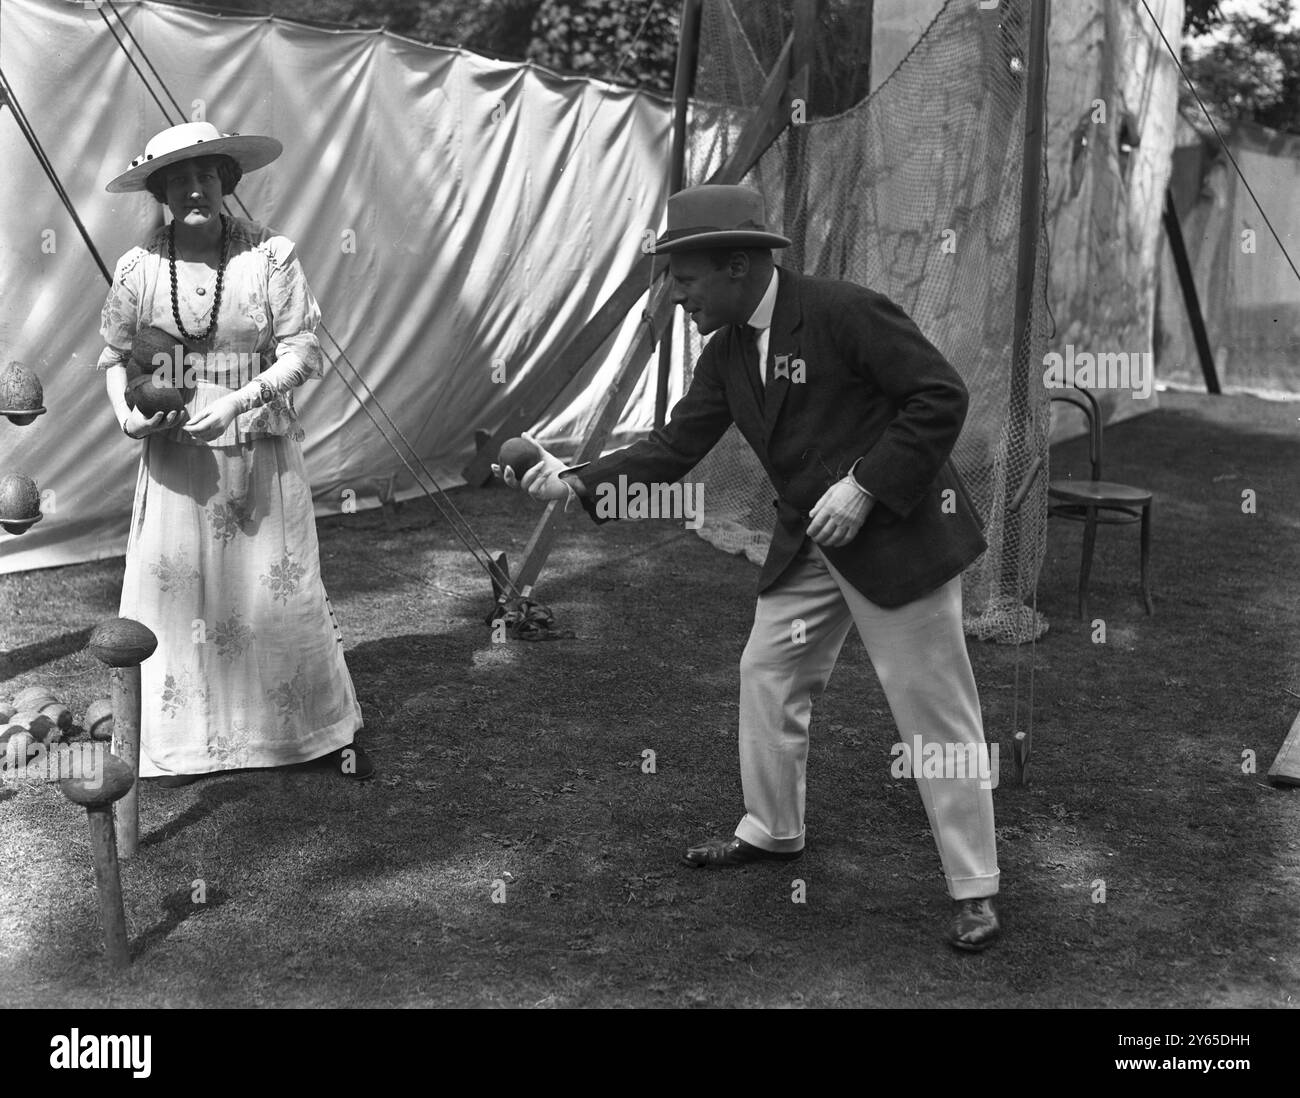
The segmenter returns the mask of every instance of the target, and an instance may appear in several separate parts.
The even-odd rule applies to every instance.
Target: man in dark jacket
[[[774,264],[770,250],[790,241],[766,230],[762,196],[746,188],[705,184],[670,197],[667,230],[654,249],[669,256],[674,298],[711,339],[701,353],[689,389],[664,427],[642,441],[573,470],[547,452],[521,483],[537,499],[577,498],[598,522],[620,516],[607,505],[636,484],[650,491],[686,476],[734,422],[757,454],[778,494],[776,524],[761,576],[754,624],[741,662],[740,758],[746,812],[732,838],[710,840],[687,850],[689,864],[713,868],[798,859],[804,848],[805,771],[812,697],[825,687],[851,624],[857,625],[901,735],[895,752],[918,783],[956,910],[947,940],[961,950],[982,950],[1001,933],[992,898],[998,887],[993,811],[979,702],[962,629],[960,574],[986,548],[979,521],[949,458],[964,421],[969,396],[958,374],[898,307],[882,295],[847,282],[805,277]]]

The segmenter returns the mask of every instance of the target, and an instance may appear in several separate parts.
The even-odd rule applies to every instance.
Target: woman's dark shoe
[[[375,772],[374,766],[364,749],[354,742],[334,752],[327,757],[333,769],[343,778],[354,781],[364,781],[373,777]]]
[[[195,782],[206,775],[200,774],[178,774],[159,777],[154,780],[156,785],[162,788],[170,789],[183,787]]]

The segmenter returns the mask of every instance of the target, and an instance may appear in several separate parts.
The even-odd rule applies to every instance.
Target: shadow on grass
[[[216,888],[205,890],[204,900],[200,903],[194,903],[192,888],[182,887],[164,897],[161,904],[164,914],[162,919],[136,937],[129,948],[133,963],[140,960],[188,919],[216,909],[228,901],[229,897]]]
[[[93,627],[63,633],[59,636],[25,645],[5,653],[0,653],[0,680],[11,679],[54,661],[81,651],[85,648]]]
[[[189,806],[179,815],[170,819],[163,825],[150,831],[139,839],[138,848],[143,849],[167,842],[177,837],[191,826],[204,820],[226,805],[247,799],[252,791],[242,784],[217,781],[212,778],[203,778],[196,788],[197,801]]]

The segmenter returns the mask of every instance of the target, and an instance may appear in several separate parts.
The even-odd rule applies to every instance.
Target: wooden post
[[[136,780],[131,767],[123,760],[103,751],[102,745],[83,744],[79,756],[83,762],[74,773],[60,779],[61,792],[70,800],[87,808],[100,913],[105,935],[105,953],[110,966],[116,969],[126,967],[130,961],[118,860],[114,835],[113,804],[128,795],[134,795]]]
[[[687,124],[690,97],[693,93],[697,68],[703,0],[684,0],[679,27],[679,44],[674,83],[674,108],[667,194],[671,197],[685,186]],[[672,359],[672,339],[676,310],[672,309],[668,314],[660,341],[654,425],[661,429],[666,422],[668,393]]]
[[[1163,220],[1195,345],[1208,392],[1215,395],[1221,394],[1221,389],[1196,288],[1192,270],[1176,210],[1172,190],[1166,187]]]
[[[133,778],[138,777],[140,752],[141,697],[141,674],[139,665],[113,668],[111,693],[114,718],[112,752],[130,767]],[[115,811],[117,819],[121,856],[126,859],[135,855],[138,845],[138,806],[137,787],[135,783],[117,804]]]
[[[659,325],[663,324],[673,308],[666,283],[660,282],[652,293],[646,318],[626,354],[616,376],[604,398],[595,420],[574,460],[575,465],[599,458],[604,444],[617,422],[654,347]],[[553,501],[547,507],[526,548],[519,572],[513,580],[522,597],[527,598],[551,550],[564,509]]]
[[[1016,294],[1014,310],[1012,352],[1007,466],[1016,468],[1027,451],[1028,437],[1026,422],[1014,413],[1017,408],[1029,409],[1029,375],[1033,364],[1022,364],[1021,355],[1028,352],[1042,213],[1042,191],[1048,12],[1047,0],[1031,0],[1023,147]],[[1023,524],[1012,506],[1019,485],[1006,484],[1007,506],[1003,532],[1002,593],[1017,591],[1018,557],[1007,553],[1007,547],[1020,537]],[[1013,779],[1023,784],[1032,746],[1028,732],[1020,734],[1012,745]],[[1016,531],[1011,530],[1011,515],[1016,515]],[[1038,629],[1035,621],[1030,630]]]
[[[1042,212],[1042,184],[1046,70],[1047,0],[1032,0],[1028,65],[1028,84],[1026,94],[1016,292],[1013,326],[1012,406],[1027,402],[1027,374],[1018,368],[1020,353],[1027,345],[1035,281]]]
[[[129,790],[124,790],[117,812],[118,832],[121,840],[120,853],[123,858],[134,856],[138,842],[138,801],[136,791],[139,768],[141,707],[141,691],[140,664],[156,650],[157,638],[147,627],[132,619],[116,618],[102,623],[92,631],[87,647],[91,654],[112,668],[113,752],[130,770],[132,781]]]
[[[801,100],[802,110],[798,119],[792,114],[786,140],[783,232],[793,243],[783,253],[784,265],[796,271],[804,271],[806,260],[804,245],[808,182],[806,125],[811,121],[812,72],[815,61],[815,40],[821,8],[821,0],[796,0],[793,17],[791,65],[794,96]]]

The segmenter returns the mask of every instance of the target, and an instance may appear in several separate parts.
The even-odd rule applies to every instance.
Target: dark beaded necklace
[[[177,277],[175,247],[175,221],[169,225],[168,244],[168,254],[170,270],[171,300],[173,318],[182,339],[197,343],[207,340],[215,331],[221,303],[225,268],[228,262],[230,239],[229,222],[225,215],[221,213],[220,218],[222,229],[222,245],[213,300],[208,327],[201,333],[190,333],[183,325],[178,305]]]

